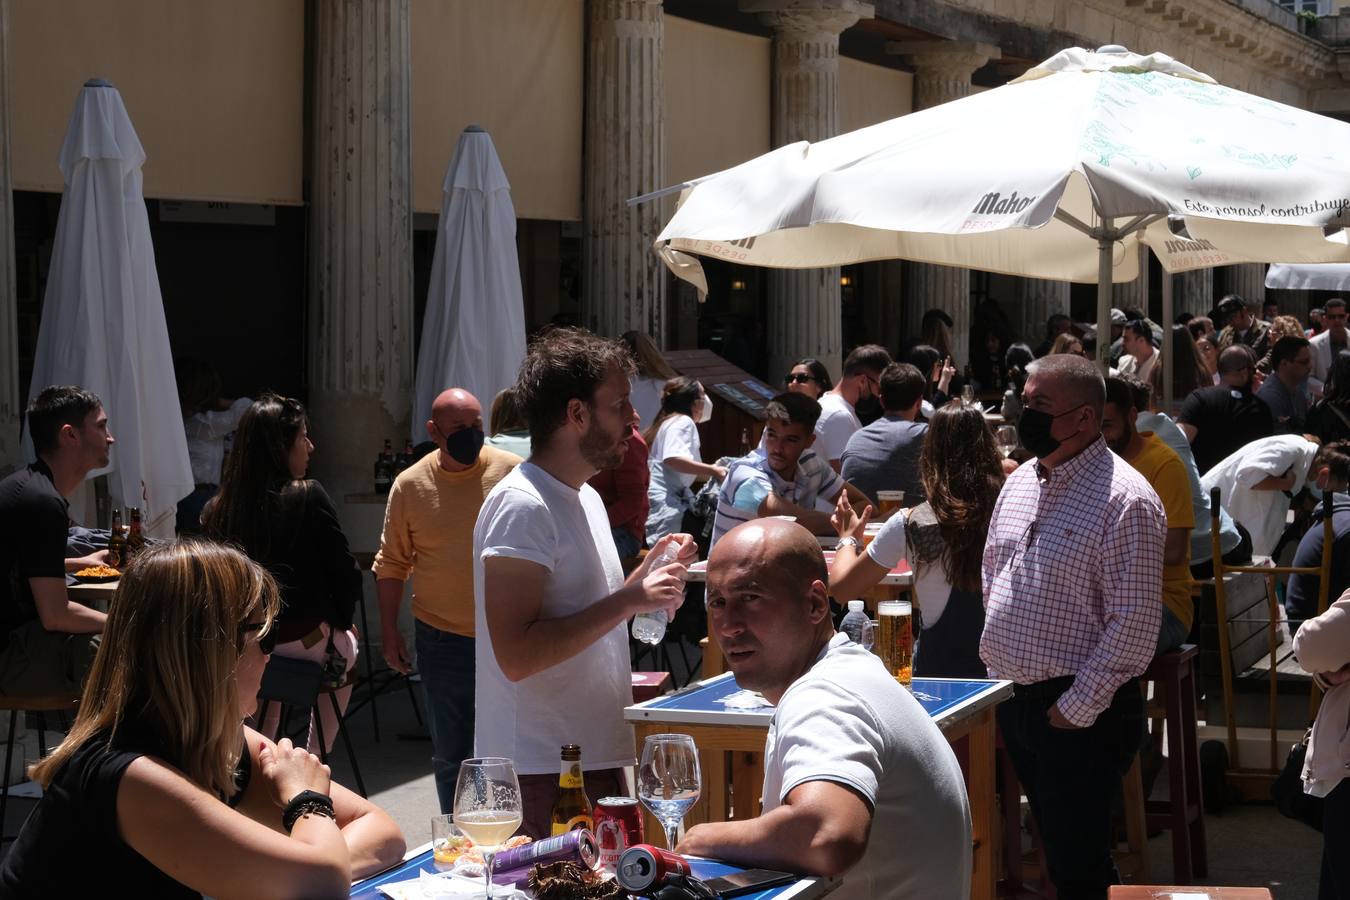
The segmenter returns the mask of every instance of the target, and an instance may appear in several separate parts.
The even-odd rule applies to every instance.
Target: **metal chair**
[[[277,728],[271,739],[276,741],[285,730],[289,710],[306,709],[312,718],[319,746],[319,755],[324,763],[328,764],[328,755],[320,710],[321,698],[326,697],[339,723],[345,719],[336,699],[336,692],[353,683],[349,675],[342,685],[331,687],[323,684],[323,666],[317,662],[272,655],[264,672],[258,696],[261,702],[255,718],[260,728],[265,721],[271,703],[276,702],[280,705]],[[354,749],[347,729],[340,726],[338,731],[353,771],[358,793],[365,798],[366,790]]]
[[[9,781],[18,715],[20,711],[36,713],[38,740],[40,756],[45,757],[47,753],[46,736],[46,712],[68,713],[74,710],[80,699],[78,695],[21,696],[0,696],[0,710],[10,710],[9,731],[6,747],[3,793],[0,793],[0,829],[2,829],[7,806],[10,785]],[[0,843],[13,840],[15,835],[0,835]]]

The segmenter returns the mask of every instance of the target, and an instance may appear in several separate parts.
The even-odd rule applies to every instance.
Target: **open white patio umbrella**
[[[416,369],[412,432],[414,444],[427,439],[425,425],[434,398],[447,387],[462,387],[478,398],[486,413],[497,392],[514,384],[525,353],[524,309],[516,242],[516,222],[509,183],[490,136],[478,126],[469,126],[461,135],[443,182],[443,200]]]
[[[1350,290],[1350,264],[1316,264],[1312,265],[1272,265],[1266,273],[1265,287],[1276,289],[1305,290],[1309,289],[1338,291]]]
[[[730,169],[683,185],[679,208],[655,242],[657,250],[676,274],[705,290],[698,255],[769,267],[804,268],[900,258],[1030,277],[1098,284],[1098,334],[1109,334],[1111,282],[1130,282],[1139,275],[1139,242],[1149,246],[1168,273],[1245,262],[1350,262],[1345,226],[1350,195],[1350,124],[1233,90],[1162,54],[1142,56],[1116,46],[1093,52],[1075,47],[1058,54],[1009,84],[814,144],[797,142]],[[1100,340],[1097,357],[1103,361],[1110,341]]]
[[[142,187],[142,166],[147,158],[118,91],[105,80],[87,81],[79,95],[57,160],[65,182],[42,312],[29,400],[49,385],[77,384],[101,397],[115,441],[109,468],[90,475],[107,473],[113,504],[141,507],[146,534],[172,538],[177,502],[194,488]],[[25,451],[32,453],[31,442],[25,433]]]

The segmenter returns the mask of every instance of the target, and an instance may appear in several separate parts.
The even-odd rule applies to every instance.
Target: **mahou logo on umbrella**
[[[971,215],[1004,215],[1021,213],[1036,200],[1038,196],[1021,197],[1014,191],[1009,195],[1005,197],[998,192],[990,192],[983,195],[972,210]]]

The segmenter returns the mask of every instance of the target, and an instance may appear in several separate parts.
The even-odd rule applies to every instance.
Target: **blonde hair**
[[[45,789],[81,746],[105,733],[110,741],[126,720],[152,733],[163,748],[165,761],[181,769],[192,782],[223,799],[236,791],[234,773],[242,750],[240,706],[235,674],[248,637],[240,628],[256,615],[263,617],[263,634],[272,627],[280,606],[277,586],[267,572],[235,548],[197,538],[146,547],[127,568],[111,602],[104,637],[86,682],[75,722],[65,740],[46,758],[32,767],[29,775]]]

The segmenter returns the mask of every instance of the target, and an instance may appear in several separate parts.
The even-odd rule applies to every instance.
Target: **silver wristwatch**
[[[846,546],[850,546],[854,548],[854,550],[860,553],[861,551],[861,545],[859,540],[855,537],[851,536],[847,536],[838,540],[836,544],[836,549],[841,549]]]

